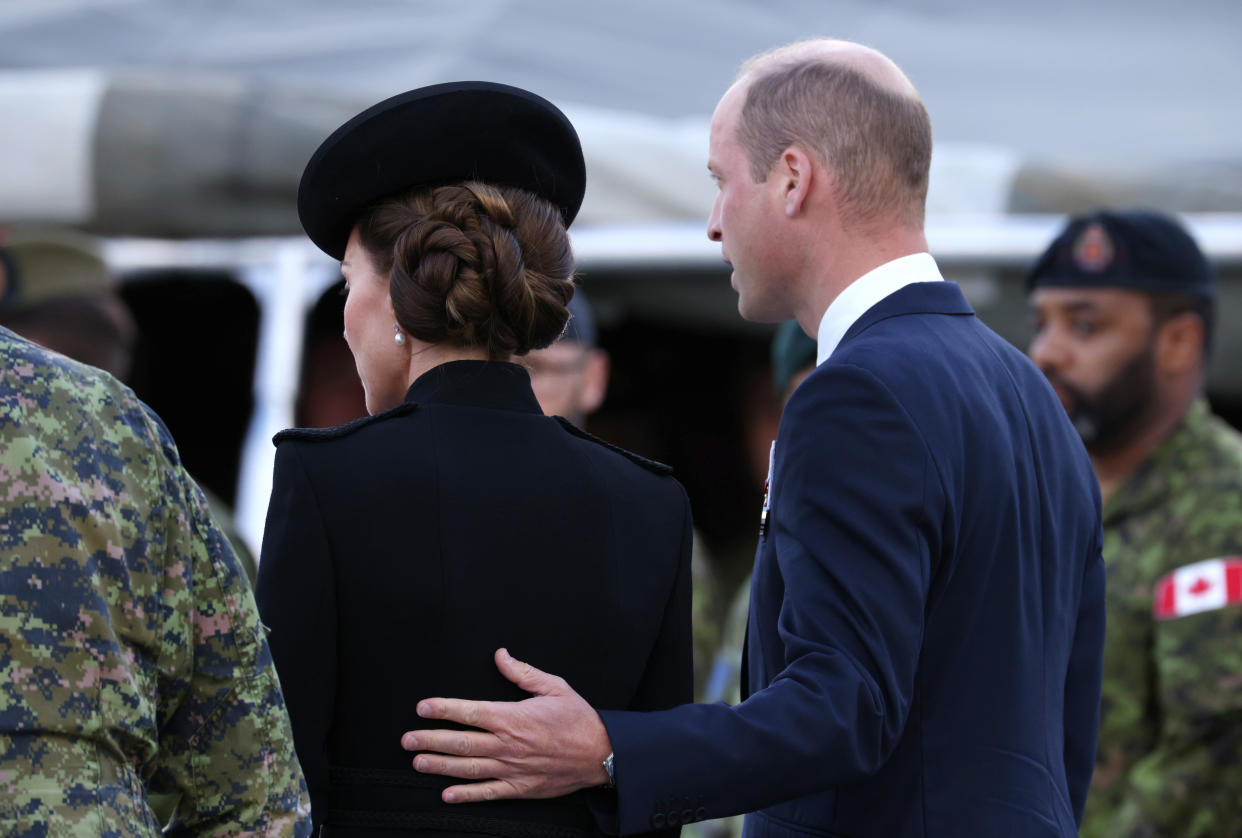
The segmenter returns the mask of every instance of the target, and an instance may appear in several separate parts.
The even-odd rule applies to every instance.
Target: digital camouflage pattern
[[[249,586],[225,538],[209,517],[203,495],[184,471],[167,428],[126,388],[107,375],[38,347],[0,328],[0,821],[7,836],[154,836],[162,826],[147,795],[177,801],[168,833],[193,835],[309,835],[308,800],[276,674]]]
[[[1090,838],[1169,836],[1188,838],[1242,836],[1242,606],[1235,605],[1159,621],[1153,617],[1153,595],[1157,580],[1176,569],[1206,559],[1242,555],[1242,437],[1211,413],[1202,399],[1194,404],[1180,428],[1103,507],[1104,557],[1107,570],[1107,630],[1104,659],[1101,725],[1096,766],[1081,834]]]

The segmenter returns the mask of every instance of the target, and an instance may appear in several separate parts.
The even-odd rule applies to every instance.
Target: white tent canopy
[[[893,56],[917,83],[932,113],[937,141],[931,212],[1060,211],[1119,195],[1181,211],[1242,210],[1242,112],[1235,103],[1242,76],[1242,5],[1230,0],[1191,0],[1187,3],[1052,0],[1028,7],[969,0],[869,2],[691,0],[593,4],[551,0],[483,0],[469,4],[360,0],[351,4],[281,0],[229,4],[151,0],[7,0],[0,4],[0,109],[7,115],[0,151],[0,224],[34,220],[74,223],[112,234],[192,237],[297,234],[291,202],[300,168],[318,142],[341,121],[377,99],[424,83],[484,77],[528,87],[565,107],[584,137],[590,180],[582,226],[702,220],[712,195],[704,170],[707,116],[741,60],[759,50],[812,34],[829,33],[873,44]]]
[[[1242,30],[1242,5],[1230,0],[1189,0],[1175,5],[1155,0],[1044,0],[1036,4],[990,3],[983,0],[639,0],[612,4],[551,0],[483,0],[449,4],[433,0],[254,0],[232,3],[204,0],[8,0],[0,4],[0,68],[87,67],[141,72],[238,75],[249,80],[377,98],[426,83],[481,77],[528,87],[564,106],[581,105],[671,119],[707,115],[742,60],[760,50],[811,35],[833,35],[871,44],[891,55],[910,75],[928,102],[940,141],[995,144],[1032,156],[1111,162],[1121,156],[1147,160],[1235,158],[1242,141],[1236,94],[1242,71],[1237,42]]]
[[[5,159],[22,161],[22,165],[0,167],[0,221],[75,224],[106,234],[181,237],[288,235],[300,233],[293,207],[302,165],[325,135],[371,102],[356,95],[319,93],[247,82],[235,77],[167,77],[82,69],[0,73],[0,111],[25,114],[24,131],[11,133],[1,144]],[[705,169],[708,122],[707,117],[666,118],[575,105],[566,109],[582,136],[590,183],[578,223],[581,227],[702,221],[715,191]],[[1020,160],[1012,151],[986,146],[944,144],[936,150],[930,212],[995,212],[1005,210]]]

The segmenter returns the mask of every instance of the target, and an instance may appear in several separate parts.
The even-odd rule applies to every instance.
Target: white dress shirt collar
[[[860,277],[844,289],[829,306],[819,324],[817,342],[817,366],[827,360],[853,324],[870,308],[888,296],[907,285],[919,282],[939,281],[943,279],[933,258],[929,253],[924,252],[900,257],[879,266]]]

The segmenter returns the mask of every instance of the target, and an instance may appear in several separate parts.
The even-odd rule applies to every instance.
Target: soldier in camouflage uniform
[[[34,342],[86,364],[102,369],[128,384],[138,338],[138,326],[124,300],[116,290],[116,280],[102,256],[100,242],[94,237],[61,228],[27,228],[7,234],[2,257],[8,270],[0,284],[0,324]],[[228,505],[202,484],[213,519],[224,531],[252,586],[257,578],[257,563],[236,527]]]
[[[153,812],[148,795],[161,793],[178,802],[168,832],[193,835],[308,835],[309,804],[278,682],[248,583],[226,541],[209,516],[203,496],[181,466],[175,446],[160,420],[111,376],[50,352],[0,327],[0,828],[9,836],[154,836],[165,819]]]
[[[1214,286],[1210,268],[1194,241],[1171,218],[1138,211],[1120,213],[1102,212],[1073,219],[1028,275],[1037,326],[1030,354],[1048,376],[1082,434],[1101,483],[1107,587],[1107,629],[1097,761],[1081,834],[1093,838],[1124,836],[1242,836],[1242,558],[1242,438],[1212,414],[1202,394],[1213,315]]]

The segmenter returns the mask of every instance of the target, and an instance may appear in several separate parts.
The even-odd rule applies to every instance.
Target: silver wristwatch
[[[611,753],[601,762],[607,774],[608,778],[605,788],[615,788],[616,786],[614,767],[614,753]]]

